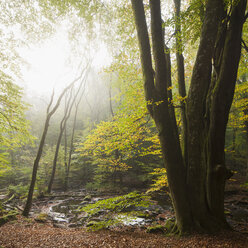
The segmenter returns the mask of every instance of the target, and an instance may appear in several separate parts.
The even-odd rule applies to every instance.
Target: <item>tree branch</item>
[[[248,47],[243,39],[241,39],[241,41],[243,45],[242,47],[248,52]]]
[[[247,12],[244,17],[244,24],[248,18],[248,12]]]
[[[147,26],[144,8],[143,1],[132,0],[132,7],[134,16],[138,39],[140,50],[140,55],[143,74],[144,82],[145,96],[147,101],[153,101],[154,95],[154,74],[152,66],[151,51],[150,43],[149,39]],[[151,114],[152,114],[152,109],[147,105]]]

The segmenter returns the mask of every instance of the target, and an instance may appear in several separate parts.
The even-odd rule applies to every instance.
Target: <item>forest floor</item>
[[[218,247],[225,248],[248,248],[248,227],[247,222],[248,190],[240,186],[240,180],[235,181],[230,181],[227,185],[226,191],[225,206],[228,221],[235,231],[224,232],[214,235],[194,235],[182,237],[178,237],[174,236],[168,237],[162,234],[156,234],[146,233],[145,228],[135,228],[130,226],[114,228],[110,230],[91,232],[87,231],[85,227],[75,228],[59,228],[50,222],[46,223],[37,223],[34,218],[25,218],[17,215],[17,219],[9,222],[0,227],[0,248],[31,248],[35,247],[50,248],[60,248],[64,247],[69,248],[92,247],[96,248],[99,247],[119,247],[141,247],[139,248],[153,247],[160,248],[158,247],[193,248],[214,248]]]
[[[248,236],[244,234],[236,232],[231,232],[221,233],[215,236],[205,235],[196,235],[184,237],[166,237],[161,234],[149,234],[142,230],[134,230],[131,228],[124,230],[116,230],[112,231],[108,230],[93,232],[88,232],[84,229],[70,229],[56,228],[49,224],[42,224],[19,217],[17,221],[8,223],[0,228],[0,248],[31,248],[35,247],[50,248],[60,248],[64,247],[69,248],[92,247],[114,247],[122,248],[137,247],[143,248],[150,247],[163,247],[188,248],[186,247],[194,248],[218,248],[233,248],[237,247],[244,248],[248,247]]]

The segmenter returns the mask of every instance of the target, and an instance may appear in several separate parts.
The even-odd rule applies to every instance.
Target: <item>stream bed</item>
[[[37,221],[41,222],[45,222],[49,221],[53,223],[54,226],[67,228],[70,227],[80,227],[85,226],[89,227],[91,223],[100,222],[106,221],[106,216],[109,216],[109,212],[105,210],[100,211],[98,215],[93,217],[88,215],[88,213],[82,211],[78,211],[80,207],[86,206],[90,204],[96,203],[97,201],[113,197],[113,195],[109,196],[102,196],[91,194],[87,194],[81,191],[79,192],[74,192],[65,194],[67,195],[59,194],[44,197],[36,201],[33,206],[31,214]],[[134,209],[133,210],[145,213],[140,216],[134,216],[130,214],[122,213],[114,213],[111,217],[118,225],[138,227],[141,227],[153,222],[156,218],[166,210],[154,202],[148,207],[145,207]]]

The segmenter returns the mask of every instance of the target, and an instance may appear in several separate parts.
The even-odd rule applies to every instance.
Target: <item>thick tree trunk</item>
[[[142,1],[132,0],[132,4],[134,13],[140,49],[142,69],[143,71],[145,95],[146,97],[148,110],[155,121],[159,134],[161,145],[169,182],[171,195],[176,214],[177,224],[180,230],[188,230],[191,225],[191,214],[188,202],[186,188],[186,182],[184,162],[182,157],[179,139],[177,131],[177,127],[173,125],[175,123],[170,115],[167,96],[168,96],[167,88],[168,71],[166,71],[166,58],[164,52],[164,45],[162,31],[162,22],[160,14],[160,1],[156,0],[150,1],[151,11],[151,22],[153,45],[153,51],[155,63],[155,83],[154,80],[154,72],[152,66],[150,45],[145,17],[144,9]]]
[[[225,41],[221,57],[218,59],[221,61],[219,69],[216,74],[216,81],[215,86],[211,92],[212,98],[210,109],[210,123],[208,135],[208,159],[207,197],[209,209],[213,215],[219,219],[224,220],[224,192],[225,182],[232,174],[226,169],[224,149],[225,145],[225,134],[230,110],[233,99],[241,50],[241,44],[242,30],[247,0],[240,0],[235,3],[225,35]]]
[[[210,0],[206,1],[206,7],[200,42],[191,81],[187,103],[187,130],[186,134],[188,149],[187,155],[183,156],[175,123],[175,116],[170,103],[171,94],[167,90],[170,80],[170,71],[164,50],[160,4],[160,0],[150,0],[151,22],[151,30],[154,64],[155,62],[155,79],[152,64],[150,46],[144,10],[142,1],[131,0],[135,19],[139,43],[144,82],[144,86],[148,109],[156,124],[158,131],[163,155],[165,163],[171,196],[176,215],[177,226],[181,232],[202,231],[214,231],[227,226],[224,215],[224,186],[229,174],[225,167],[224,154],[225,133],[228,116],[233,96],[239,61],[241,37],[246,0],[237,1],[232,8],[230,19],[225,19],[225,7],[223,1]],[[178,55],[178,65],[181,69],[179,79],[182,80],[183,72],[182,68],[183,59]],[[212,81],[212,59],[215,63],[215,73]],[[186,94],[185,89],[181,88],[181,94]],[[223,51],[219,52],[219,46],[223,46]],[[226,25],[224,31],[219,29]]]
[[[190,195],[190,201],[194,222],[197,229],[210,229],[214,222],[208,210],[208,206],[206,200],[206,186],[207,164],[206,165],[207,158],[205,152],[206,143],[205,132],[205,119],[207,94],[210,86],[212,69],[212,62],[211,62],[214,52],[214,48],[218,29],[218,25],[221,21],[221,14],[223,7],[222,1],[208,0],[206,6],[205,18],[202,27],[201,37],[195,64],[193,70],[192,77],[187,100],[188,137],[188,156],[187,179],[188,190]]]

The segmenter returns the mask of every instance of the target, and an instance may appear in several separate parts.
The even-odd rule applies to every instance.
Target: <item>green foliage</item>
[[[119,105],[115,112],[115,114],[110,120],[101,122],[91,131],[87,137],[81,139],[81,142],[77,146],[77,151],[82,157],[91,158],[91,163],[98,166],[95,170],[94,184],[95,188],[102,189],[108,189],[118,187],[122,188],[126,184],[125,180],[133,174],[135,179],[139,179],[144,182],[149,178],[144,176],[147,172],[151,172],[154,167],[159,167],[161,163],[161,151],[158,137],[155,129],[154,124],[148,115],[144,98],[141,71],[137,69],[139,65],[130,64],[128,58],[120,64],[118,61],[109,68],[106,72],[114,71],[118,72],[118,78],[112,81],[112,87],[120,88],[119,94],[116,93],[114,99]]]
[[[21,183],[17,185],[9,185],[8,188],[8,193],[9,195],[13,195],[18,198],[22,198],[21,199],[27,196],[28,191],[29,187],[29,185],[24,185]]]
[[[27,109],[27,104],[22,101],[22,93],[21,88],[14,84],[9,76],[0,71],[0,140],[1,144],[0,149],[0,170],[2,166],[8,163],[8,156],[9,152],[28,143],[32,142],[32,137],[29,133],[29,123],[25,117],[25,112]]]
[[[236,167],[231,169],[238,169],[244,173],[246,169],[247,158],[248,144],[248,138],[247,140],[248,134],[248,85],[247,76],[248,78],[247,67],[246,70],[246,74],[243,67],[243,63],[242,61],[240,71],[240,75],[236,87],[234,98],[229,116],[229,118],[226,135],[226,155],[228,163]]]
[[[168,182],[166,174],[166,169],[164,168],[155,168],[153,172],[150,173],[150,175],[154,176],[154,180],[153,178],[154,183],[152,184],[147,192],[151,192],[163,190],[166,188],[168,188]]]

